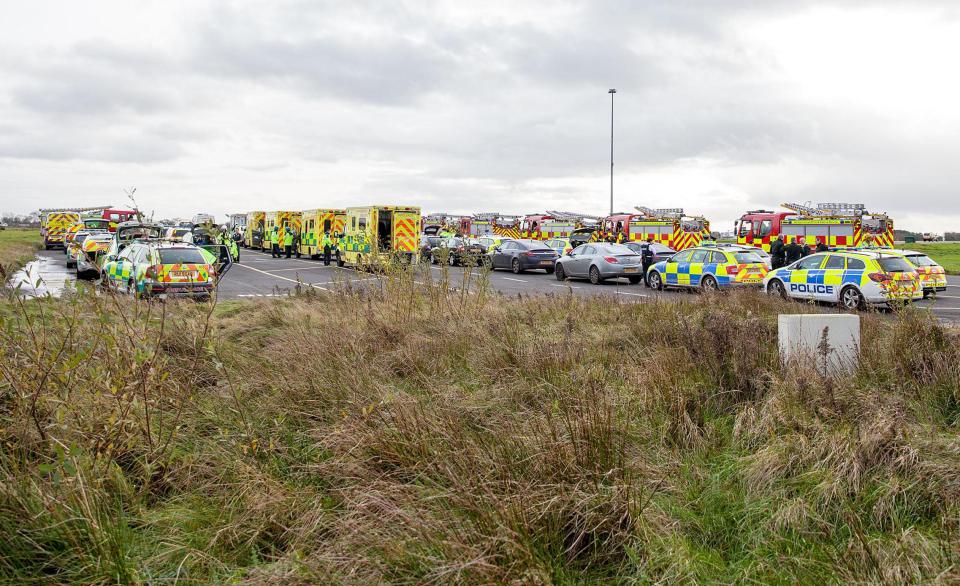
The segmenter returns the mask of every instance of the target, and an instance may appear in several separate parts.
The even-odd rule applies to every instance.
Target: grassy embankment
[[[216,308],[191,304],[148,304],[81,293],[60,300],[0,303],[0,582],[356,583],[389,582],[541,583],[614,582],[957,582],[960,578],[960,339],[927,314],[910,310],[887,320],[865,315],[863,358],[855,376],[828,380],[806,365],[779,366],[776,348],[776,313],[806,311],[805,306],[745,293],[667,303],[621,304],[566,296],[524,299],[415,290],[407,278],[393,278],[379,293],[314,294],[271,302],[236,302]]]
[[[37,230],[32,228],[8,228],[0,232],[0,285],[6,282],[10,275],[32,259],[42,244]]]

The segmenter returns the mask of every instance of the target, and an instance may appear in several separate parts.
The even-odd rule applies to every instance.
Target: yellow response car
[[[650,286],[658,291],[668,287],[697,288],[705,290],[714,290],[733,287],[750,286],[760,286],[768,270],[762,258],[754,252],[735,245],[727,246],[717,246],[688,248],[674,255],[667,260],[656,263],[649,268],[647,273]]]
[[[884,249],[883,252],[900,256],[904,258],[914,269],[917,274],[922,288],[923,298],[937,292],[945,292],[947,288],[947,280],[945,268],[939,264],[927,255],[923,253],[909,250],[895,249]]]
[[[154,297],[159,298],[186,297],[204,300],[210,298],[215,288],[217,275],[216,257],[199,247],[187,243],[134,241],[117,256],[109,259],[101,270],[103,286],[110,290],[123,291],[138,297]]]

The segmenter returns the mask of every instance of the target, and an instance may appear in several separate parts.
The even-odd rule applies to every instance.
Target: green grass
[[[0,276],[6,276],[18,269],[25,263],[33,258],[42,245],[38,230],[31,228],[8,228],[0,232],[0,268],[6,273]]]
[[[777,352],[777,314],[819,310],[747,292],[642,305],[574,296],[511,298],[414,287],[410,274],[388,274],[381,288],[336,295],[316,291],[290,299],[210,305],[140,302],[89,293],[29,302],[0,301],[0,577],[0,583],[561,583],[956,583],[960,577],[960,336],[923,311],[863,316],[862,363],[853,375],[835,381],[800,365],[781,366]]]
[[[904,244],[902,248],[925,253],[944,267],[949,274],[956,275],[960,274],[960,242],[943,242],[939,243],[922,243]]]

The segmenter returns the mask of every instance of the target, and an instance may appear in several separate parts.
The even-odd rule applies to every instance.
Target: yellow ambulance
[[[346,217],[346,209],[311,209],[302,212],[302,231],[299,246],[298,255],[307,255],[311,257],[316,257],[323,254],[323,248],[322,243],[324,234],[329,232],[334,244],[332,253],[335,254],[338,235],[343,233]]]
[[[275,226],[282,230],[289,227],[295,234],[299,234],[301,230],[302,213],[298,211],[272,211],[265,212],[264,227],[264,235],[261,248],[265,251],[270,251],[269,236]]]
[[[257,249],[262,249],[265,235],[265,211],[253,211],[246,214],[246,227],[243,244],[246,248]]]
[[[421,208],[416,206],[398,206],[377,205],[373,206],[347,208],[345,225],[337,253],[337,266],[348,264],[355,266],[367,266],[390,262],[395,259],[403,262],[416,263],[419,259],[419,239],[422,225]]]

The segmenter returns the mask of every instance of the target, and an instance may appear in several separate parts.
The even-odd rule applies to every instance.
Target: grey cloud
[[[193,59],[207,74],[265,83],[289,84],[312,96],[333,97],[377,104],[409,104],[420,96],[434,90],[455,62],[435,47],[398,37],[371,42],[350,42],[329,37],[292,41],[271,38],[261,39],[241,38],[222,31],[214,31],[200,41],[193,54]]]

